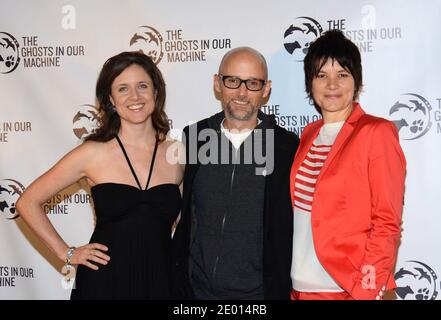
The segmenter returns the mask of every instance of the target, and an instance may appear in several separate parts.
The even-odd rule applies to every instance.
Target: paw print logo
[[[436,300],[439,292],[438,286],[439,284],[438,277],[434,270],[428,265],[420,261],[412,260],[405,262],[394,275],[395,280],[397,284],[397,288],[395,290],[397,297],[403,300]]]
[[[161,34],[154,28],[150,26],[139,26],[136,31],[134,35],[130,38],[130,44],[131,50],[136,51],[140,51],[147,54],[153,60],[155,64],[159,64],[164,54],[162,47],[163,45],[163,38]]]
[[[424,121],[420,119],[412,122],[412,125],[409,130],[413,133],[421,132],[423,129]]]
[[[7,74],[13,72],[18,66],[20,61],[19,52],[19,44],[17,40],[10,34],[6,32],[0,32],[0,74]]]
[[[400,138],[404,140],[413,140],[418,139],[425,135],[430,129],[432,125],[432,107],[427,99],[419,94],[411,93],[404,93],[392,104],[389,111],[390,119],[396,126],[399,133]]]
[[[6,67],[10,68],[14,63],[14,57],[12,56],[8,56],[5,61],[5,63]]]
[[[19,214],[16,209],[15,203],[24,191],[25,187],[18,181],[13,179],[0,179],[0,216],[1,216],[9,220],[13,220],[18,218]]]
[[[312,18],[303,16],[304,17],[297,17],[294,23],[287,28],[284,33],[284,46],[287,52],[298,62],[302,62],[309,49],[310,45],[320,36],[323,31],[323,29],[319,22]]]
[[[86,136],[93,132],[99,125],[100,120],[99,115],[97,108],[93,105],[89,104],[81,105],[73,119],[73,131],[78,139],[82,139]]]
[[[416,300],[428,300],[429,296],[429,292],[430,293],[428,288],[422,288],[418,290],[416,295],[415,296]]]

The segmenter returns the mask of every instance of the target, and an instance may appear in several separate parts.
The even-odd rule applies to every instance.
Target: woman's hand
[[[107,247],[101,244],[97,243],[91,243],[74,249],[73,254],[70,260],[70,264],[81,264],[86,266],[94,270],[100,269],[95,264],[91,263],[92,261],[102,265],[106,265],[110,259],[110,257],[101,251],[108,251]]]

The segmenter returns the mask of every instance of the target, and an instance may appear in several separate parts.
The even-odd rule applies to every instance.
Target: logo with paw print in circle
[[[10,34],[6,32],[0,32],[0,73],[5,74],[13,72],[18,66],[20,61],[19,52],[19,44],[17,40]]]
[[[307,53],[312,42],[316,40],[321,35],[323,31],[322,27],[318,21],[310,17],[301,16],[303,17],[297,17],[294,23],[287,28],[284,33],[284,46],[287,52],[294,57],[296,61],[301,62],[304,58]]]
[[[131,37],[130,42],[131,49],[137,50],[147,55],[152,59],[155,64],[159,64],[164,54],[162,45],[163,41],[162,35],[154,28],[150,26],[139,26],[135,34]]]
[[[391,107],[389,113],[392,121],[396,126],[399,132],[400,138],[404,140],[414,140],[420,138],[426,134],[432,126],[431,115],[432,108],[429,102],[423,96],[413,93],[403,93],[400,97]]]
[[[77,111],[72,120],[73,124],[73,131],[75,135],[78,139],[82,139],[94,132],[94,130],[98,128],[100,122],[99,117],[99,113],[97,109],[94,105],[89,104],[85,104],[78,107]]]
[[[419,261],[406,261],[398,270],[394,275],[397,285],[395,291],[398,297],[399,298],[405,300],[435,300],[438,294],[437,279],[438,279],[437,275],[431,267],[424,263]]]
[[[13,179],[0,179],[0,215],[9,220],[13,220],[18,218],[19,214],[16,209],[15,204],[18,199],[24,191],[25,187],[18,181]]]

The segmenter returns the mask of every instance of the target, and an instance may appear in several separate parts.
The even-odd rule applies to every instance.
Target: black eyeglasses
[[[219,76],[223,83],[226,88],[232,89],[236,89],[240,87],[242,83],[245,83],[246,88],[251,91],[261,91],[266,82],[265,80],[257,79],[252,78],[244,80],[239,78],[239,77],[234,76],[220,75]]]

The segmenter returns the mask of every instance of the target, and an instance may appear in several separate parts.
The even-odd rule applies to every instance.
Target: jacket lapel
[[[324,175],[330,164],[346,142],[350,137],[357,123],[361,116],[365,114],[365,113],[361,108],[359,104],[354,102],[354,108],[350,115],[345,122],[343,126],[338,134],[334,143],[332,146],[327,158],[321,170],[316,183],[318,183],[323,175]]]

